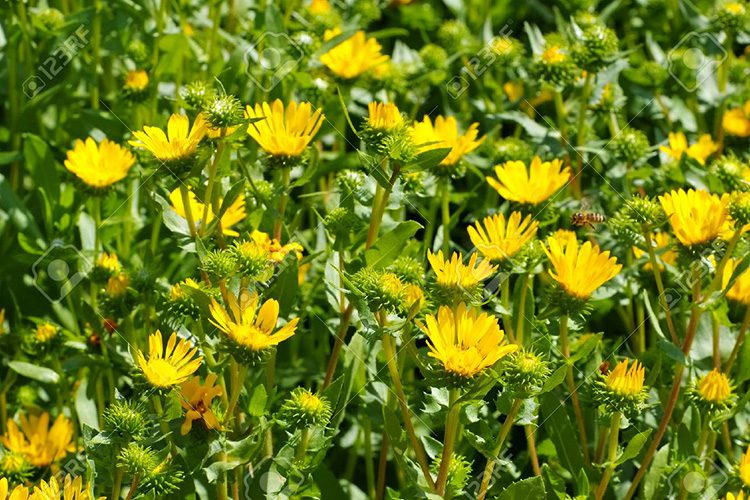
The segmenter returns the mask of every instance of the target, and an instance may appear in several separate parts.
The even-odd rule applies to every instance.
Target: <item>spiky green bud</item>
[[[330,404],[327,398],[318,395],[305,388],[298,387],[292,391],[290,396],[283,404],[281,410],[281,416],[291,428],[304,428],[321,426],[325,426],[331,418],[332,412]]]
[[[730,198],[730,202],[728,206],[728,211],[730,216],[737,226],[738,225],[742,227],[750,223],[750,193],[746,192],[733,192]]]
[[[727,1],[719,4],[714,13],[714,23],[722,29],[730,31],[736,31],[742,29],[746,25],[748,18],[748,12],[745,3],[741,1]]]
[[[501,367],[501,376],[504,388],[518,398],[524,399],[537,395],[541,390],[550,373],[549,363],[541,358],[542,357],[530,350],[521,349],[513,353],[503,360]]]
[[[129,57],[138,64],[142,63],[147,60],[149,56],[149,52],[147,47],[142,41],[138,39],[133,39],[128,45],[126,50]]]
[[[594,73],[600,70],[613,59],[618,49],[618,40],[617,36],[613,30],[601,24],[595,24],[584,29],[574,45],[572,51],[573,58],[578,66],[587,71]]]
[[[142,477],[151,473],[158,466],[158,459],[155,453],[150,447],[139,444],[135,442],[131,442],[120,451],[118,459],[119,464],[129,475],[133,476],[137,475]]]
[[[65,22],[65,17],[63,13],[57,9],[53,8],[45,8],[37,11],[33,16],[33,21],[48,31],[57,31]]]
[[[423,265],[414,258],[406,256],[400,256],[387,268],[405,282],[415,284],[423,284],[424,278]]]
[[[733,154],[728,154],[720,157],[713,161],[710,167],[710,172],[716,176],[721,182],[727,191],[732,191],[737,190],[746,191],[750,190],[750,184],[745,178],[746,172],[750,173],[750,170],[745,162]]]
[[[368,304],[371,311],[378,311],[380,310],[393,311],[402,309],[405,303],[405,287],[402,281],[394,273],[380,271],[369,268],[364,268],[351,276],[351,281],[358,293]]]
[[[203,109],[204,114],[207,120],[214,129],[221,129],[235,126],[243,122],[244,114],[242,103],[234,95],[222,95],[214,98],[208,101]]]
[[[104,414],[105,428],[111,435],[113,440],[121,442],[136,441],[140,440],[144,435],[148,425],[148,421],[143,408],[141,404],[124,400],[115,400],[107,409]]]
[[[207,253],[202,260],[201,264],[202,268],[208,275],[212,281],[219,281],[232,276],[237,272],[237,262],[233,252],[218,249]]]
[[[450,462],[448,468],[448,482],[446,486],[447,493],[452,497],[458,497],[466,486],[471,477],[472,469],[471,463],[462,455],[453,452],[450,457]],[[430,466],[431,471],[436,477],[441,467],[442,454],[439,454]]]
[[[538,79],[556,88],[563,88],[570,84],[575,78],[581,74],[581,71],[571,56],[570,49],[566,42],[558,36],[548,36],[543,53],[535,55],[532,63],[531,72]]]
[[[508,137],[496,141],[494,145],[493,156],[495,164],[502,164],[508,161],[521,161],[528,164],[532,159],[534,152],[531,146],[525,141],[521,139],[513,137]]]
[[[201,81],[195,81],[183,87],[180,91],[180,96],[185,102],[187,107],[196,110],[203,110],[214,97],[215,93],[213,88]]]
[[[645,133],[637,129],[626,127],[620,131],[619,135],[614,138],[610,144],[611,149],[618,160],[634,164],[643,159],[647,152],[650,146],[648,139]]]

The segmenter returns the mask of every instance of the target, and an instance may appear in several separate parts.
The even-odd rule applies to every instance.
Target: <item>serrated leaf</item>
[[[497,496],[497,500],[526,500],[531,498],[536,499],[541,499],[546,498],[546,493],[543,479],[539,476],[524,479],[511,484],[501,493]]]

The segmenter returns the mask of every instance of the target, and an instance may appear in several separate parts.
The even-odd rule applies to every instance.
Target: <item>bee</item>
[[[595,224],[603,223],[606,219],[604,215],[594,212],[585,211],[581,211],[572,214],[570,222],[572,226],[580,227],[588,225],[593,229],[595,229]]]

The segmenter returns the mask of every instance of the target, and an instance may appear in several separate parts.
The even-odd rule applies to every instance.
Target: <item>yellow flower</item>
[[[741,455],[741,458],[739,466],[739,474],[741,479],[746,486],[750,486],[750,446],[748,446],[747,451]]]
[[[58,327],[48,322],[38,324],[35,334],[35,338],[40,342],[45,343],[47,342],[56,336],[59,330]]]
[[[133,70],[127,72],[125,79],[125,85],[126,89],[137,91],[141,91],[147,87],[149,83],[149,78],[147,72],[143,70]]]
[[[236,237],[240,234],[231,227],[245,220],[246,216],[246,200],[244,195],[241,193],[225,211],[219,220],[222,232],[226,236]],[[190,203],[190,208],[192,216],[197,226],[201,224],[205,205],[197,199],[192,189],[189,189],[188,196]],[[181,218],[187,218],[186,213],[179,188],[177,188],[170,193],[169,198],[172,208]],[[209,206],[206,223],[208,226],[215,218],[213,209]]]
[[[215,128],[208,125],[206,136],[211,139],[217,139],[222,137],[222,130],[223,132],[223,137],[227,137],[234,133],[240,126],[234,126],[223,128],[225,129],[219,128]]]
[[[125,273],[121,273],[116,275],[109,278],[106,284],[105,289],[107,295],[113,298],[122,297],[127,291],[130,281],[129,277]]]
[[[410,284],[405,287],[404,292],[406,304],[408,309],[416,308],[418,311],[423,306],[425,298],[425,294],[421,287],[414,284]]]
[[[191,278],[188,278],[171,286],[170,291],[170,300],[180,300],[186,296],[183,288],[188,287],[196,289],[200,288],[200,285],[196,281]]]
[[[727,208],[729,201],[729,196],[725,194],[720,198],[703,190],[695,190],[691,189],[686,192],[681,189],[659,197],[660,202],[669,220],[674,233],[678,240],[685,246],[690,246],[708,242],[714,239],[720,234],[722,227],[728,216]]]
[[[474,151],[485,140],[486,136],[477,139],[478,133],[478,123],[472,123],[463,135],[459,134],[458,122],[451,116],[445,117],[438,115],[435,120],[434,126],[429,116],[425,115],[421,122],[415,122],[411,128],[411,139],[421,152],[443,148],[452,148],[447,156],[440,162],[440,166],[455,166],[464,155]]]
[[[246,107],[245,117],[249,119],[262,119],[248,125],[247,133],[253,138],[266,153],[274,156],[295,157],[300,156],[319,130],[325,117],[319,108],[313,112],[312,105],[308,102],[297,103],[292,100],[286,108],[282,101],[278,99],[270,103],[266,102]]]
[[[283,261],[287,254],[294,252],[296,255],[298,260],[302,258],[303,247],[299,243],[293,242],[283,245],[277,239],[272,239],[268,234],[260,231],[254,230],[251,234],[251,239],[270,255],[270,259],[277,264]]]
[[[468,231],[470,239],[484,257],[494,262],[498,262],[513,256],[517,252],[536,235],[537,229],[539,224],[528,215],[522,220],[522,214],[518,212],[512,212],[507,222],[503,214],[485,217],[482,221],[478,221],[474,226],[469,226]]]
[[[372,102],[368,104],[368,117],[367,122],[370,127],[377,130],[383,130],[388,131],[400,127],[403,123],[403,117],[397,106],[392,103]]]
[[[504,198],[508,200],[526,204],[536,205],[545,201],[568,182],[572,173],[568,167],[564,168],[561,160],[555,160],[548,162],[542,162],[541,158],[537,156],[532,159],[528,169],[522,161],[509,161],[502,165],[495,166],[495,174],[497,178],[486,177],[487,182]]]
[[[557,229],[552,236],[558,240],[561,244],[565,244],[571,241],[578,241],[578,236],[576,232],[568,229]]]
[[[132,146],[146,149],[152,153],[154,157],[163,162],[168,162],[184,160],[192,156],[195,152],[199,144],[206,134],[208,126],[202,114],[197,116],[191,129],[189,125],[189,120],[187,116],[179,114],[172,114],[167,123],[167,135],[159,127],[144,126],[143,130],[132,133],[136,139],[129,142]]]
[[[91,486],[89,483],[83,483],[82,476],[76,476],[72,479],[70,475],[66,475],[63,484],[62,490],[56,478],[53,475],[48,482],[41,480],[38,486],[34,486],[32,495],[28,500],[57,500],[61,498],[64,500],[93,500],[94,497],[90,494]],[[106,498],[100,496],[98,500],[103,500]]]
[[[96,266],[104,269],[113,273],[117,273],[120,271],[121,267],[119,260],[117,256],[114,252],[112,253],[104,252],[99,255],[96,262]]]
[[[560,240],[553,236],[546,239],[550,248],[543,247],[555,271],[549,270],[550,276],[570,295],[579,299],[587,299],[597,288],[617,275],[622,268],[615,257],[610,257],[610,251],[602,252],[598,246],[588,241],[579,246],[578,240]]]
[[[345,79],[351,79],[363,74],[389,60],[389,56],[381,53],[382,46],[373,38],[367,38],[364,31],[357,31],[353,35],[320,56],[320,61],[331,71],[336,75]],[[325,30],[324,37],[325,42],[341,34],[340,28]]]
[[[736,279],[730,288],[726,292],[726,296],[730,299],[736,301],[750,307],[750,269],[745,269]],[[729,258],[726,263],[723,271],[722,282],[722,287],[726,288],[735,270],[741,261],[740,259],[733,259]]]
[[[198,347],[192,347],[191,343],[184,339],[178,339],[177,334],[173,332],[168,341],[165,349],[163,345],[162,333],[158,330],[149,336],[149,356],[148,361],[139,349],[136,354],[137,361],[146,378],[153,387],[160,388],[168,388],[182,383],[188,379],[194,372],[198,370],[202,362],[203,357],[194,358],[198,351]]]
[[[562,62],[566,60],[567,56],[559,45],[552,45],[547,47],[541,55],[542,60],[547,63],[554,64]]]
[[[725,132],[731,135],[738,136],[744,138],[750,136],[750,101],[747,101],[742,107],[734,108],[725,112],[722,118],[722,125]]]
[[[221,427],[216,416],[211,409],[211,403],[213,398],[222,394],[222,387],[214,385],[217,379],[216,374],[209,374],[206,378],[204,386],[200,384],[200,378],[197,376],[182,384],[182,397],[180,401],[181,405],[186,411],[185,420],[181,427],[181,434],[185,435],[189,433],[192,427],[193,422],[197,420],[202,420],[207,429],[218,429]]]
[[[73,423],[60,413],[50,428],[50,414],[45,412],[38,415],[20,415],[20,429],[13,420],[8,420],[6,433],[0,440],[6,449],[24,456],[35,467],[44,468],[63,458],[69,453],[75,451],[76,447],[73,441],[74,432]]]
[[[457,376],[469,378],[492,366],[501,358],[517,349],[517,345],[504,343],[504,331],[500,329],[497,319],[493,316],[483,313],[477,315],[476,311],[468,310],[465,304],[461,303],[455,309],[445,306],[440,307],[437,316],[426,315],[425,324],[417,323],[428,337],[428,344],[430,351],[428,355],[440,361],[446,371]]]
[[[67,158],[64,163],[66,168],[88,186],[95,188],[105,188],[126,177],[127,173],[136,160],[129,151],[108,139],[104,139],[98,144],[90,137],[85,141],[77,140],[73,149],[67,152]]]
[[[671,240],[669,234],[665,232],[657,232],[651,234],[651,241],[655,248],[657,254],[663,262],[670,265],[674,265],[678,256],[677,252],[671,248]],[[636,259],[646,256],[648,258],[647,252],[633,245],[632,252]],[[643,265],[643,269],[648,270],[652,269],[651,262],[647,262]],[[663,269],[663,265],[659,264],[660,269]]]
[[[514,102],[519,100],[523,97],[524,93],[524,87],[522,82],[518,81],[514,82],[508,81],[502,87],[509,101]]]
[[[462,255],[454,252],[449,260],[445,260],[441,251],[436,255],[428,250],[428,259],[432,268],[436,275],[436,281],[439,286],[447,288],[457,287],[466,290],[470,290],[474,288],[482,281],[488,278],[497,268],[491,264],[488,260],[483,260],[477,264],[478,257],[477,253],[472,254],[469,260],[468,264],[464,264]]]
[[[271,298],[262,305],[256,315],[256,311],[259,301],[259,296],[255,293],[249,295],[244,291],[239,300],[231,294],[227,295],[229,311],[223,308],[216,300],[212,299],[210,310],[212,316],[209,321],[239,345],[254,352],[258,352],[277,345],[295,334],[299,318],[295,318],[279,329],[274,332],[278,318],[279,310],[279,303]]]
[[[668,136],[669,146],[661,146],[660,150],[676,160],[680,160],[684,154],[695,160],[702,165],[705,165],[707,158],[718,150],[718,145],[712,141],[711,136],[706,134],[700,136],[698,142],[689,146],[685,134],[681,132],[674,133],[670,132]]]
[[[738,495],[737,493],[736,495],[730,492],[726,494],[726,496],[724,500],[745,500],[745,496],[743,491],[739,491]]]
[[[731,396],[732,391],[728,377],[716,369],[714,369],[707,374],[699,379],[697,385],[698,392],[703,400],[713,403],[724,403]]]
[[[329,13],[332,9],[328,0],[311,0],[311,1],[308,7],[309,12],[315,14],[325,14]]]
[[[607,376],[606,383],[609,388],[615,393],[622,396],[634,396],[641,392],[643,388],[645,372],[645,368],[636,359],[628,369],[629,360],[626,358],[618,364]]]
[[[20,485],[16,486],[11,492],[9,489],[9,484],[7,478],[3,477],[4,478],[0,478],[0,499],[5,500],[27,500],[29,496],[28,488],[24,486]]]

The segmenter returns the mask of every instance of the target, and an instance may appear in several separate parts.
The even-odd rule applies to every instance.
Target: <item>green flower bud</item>
[[[362,297],[368,304],[371,311],[377,311],[381,310],[392,311],[399,310],[404,307],[406,298],[404,284],[394,273],[378,271],[368,268],[364,268],[351,276],[352,283]]]
[[[728,211],[731,218],[739,227],[743,227],[748,224],[750,224],[750,193],[746,192],[736,192],[732,193],[728,207]]]
[[[503,360],[501,368],[501,375],[504,388],[517,398],[525,399],[536,395],[540,392],[544,384],[550,373],[549,363],[545,361],[538,355],[532,351],[522,349],[513,353]]]
[[[131,442],[121,450],[118,459],[119,464],[129,475],[133,476],[137,475],[143,477],[151,473],[158,466],[158,458],[151,448],[134,442]]]
[[[451,497],[459,497],[471,477],[472,469],[471,463],[463,456],[454,452],[450,457],[450,462],[448,468],[448,482],[446,486],[446,492]],[[441,467],[442,454],[439,454],[431,464],[430,469],[433,475],[437,476]]]
[[[288,425],[293,428],[324,427],[330,419],[332,414],[332,410],[328,399],[313,393],[307,389],[299,387],[293,390],[290,396],[283,404],[281,410],[281,415]]]
[[[736,31],[742,29],[745,25],[747,21],[747,8],[743,1],[727,1],[718,6],[714,14],[714,23],[722,29],[730,31]]]
[[[259,281],[264,281],[269,280],[273,272],[273,265],[268,250],[263,246],[252,240],[234,241],[232,248],[228,249],[234,260],[240,273],[244,276]]]
[[[411,4],[400,7],[401,21],[404,26],[413,30],[423,30],[430,32],[438,28],[441,21],[441,16],[436,12],[434,7],[430,4],[425,2],[415,2]]]
[[[443,47],[430,43],[422,47],[419,52],[420,57],[424,66],[427,71],[444,70],[447,66],[448,56],[446,51]]]
[[[32,386],[24,385],[19,387],[16,393],[16,399],[21,406],[26,407],[31,407],[36,406],[38,397],[38,390]]]
[[[349,233],[358,231],[364,224],[361,218],[347,208],[339,206],[335,208],[327,214],[324,220],[324,224],[327,230],[331,233],[337,235],[337,237],[350,234]]]
[[[380,19],[382,15],[378,0],[362,0],[352,3],[352,16],[360,16],[360,23],[363,25],[367,25]]]
[[[750,172],[746,163],[742,160],[733,154],[729,154],[720,157],[713,161],[710,167],[710,172],[715,175],[720,180],[727,191],[736,191],[734,190],[747,191],[750,187],[744,177],[746,172]]]
[[[576,77],[580,75],[580,69],[576,65],[570,54],[570,50],[566,43],[557,36],[548,36],[544,51],[540,54],[536,54],[532,62],[531,72],[535,77],[552,86],[558,88],[562,88],[570,84]]]
[[[634,221],[639,224],[648,224],[655,227],[661,224],[666,218],[664,211],[659,203],[647,197],[634,197],[627,201],[623,209],[623,215],[629,219]]]
[[[57,9],[53,8],[46,8],[38,11],[36,13],[33,20],[39,25],[49,32],[58,30],[65,23],[65,17],[63,13]]]
[[[347,198],[351,197],[357,200],[364,200],[369,196],[364,186],[366,178],[363,172],[352,170],[344,170],[337,175],[336,179],[342,198]]]
[[[24,484],[30,478],[34,468],[22,454],[6,450],[0,456],[0,476],[7,478],[9,485],[12,489],[13,485]]]
[[[131,59],[138,64],[140,64],[147,60],[149,56],[149,52],[147,47],[142,41],[138,39],[133,39],[128,45],[126,50],[128,55]]]
[[[111,435],[112,439],[119,442],[138,441],[144,436],[148,426],[148,421],[143,408],[140,403],[135,403],[125,400],[115,400],[107,409],[104,414],[105,428]]]
[[[208,275],[212,281],[219,281],[233,276],[237,270],[237,262],[232,251],[215,250],[207,253],[201,263],[202,268]]]
[[[637,129],[626,127],[613,139],[609,146],[618,160],[634,164],[643,159],[647,152],[650,146],[648,139],[645,133]]]
[[[187,107],[196,110],[202,110],[209,104],[214,97],[215,94],[213,88],[209,86],[205,83],[200,81],[196,81],[183,87],[180,92],[180,96],[184,100]]]
[[[493,157],[496,164],[502,164],[508,161],[521,161],[525,163],[529,163],[533,156],[534,152],[531,146],[526,142],[518,138],[512,137],[508,137],[496,141],[494,145]]]
[[[161,462],[142,478],[139,490],[150,494],[155,498],[163,498],[173,494],[179,490],[181,484],[184,479],[184,474],[182,470],[174,466],[169,458]]]
[[[214,98],[207,103],[203,109],[206,118],[213,129],[221,129],[235,126],[243,122],[244,118],[244,112],[241,102],[235,96],[229,95],[225,95]]]
[[[438,30],[437,38],[445,48],[453,51],[463,49],[470,49],[478,47],[478,43],[471,31],[464,22],[456,19],[452,19],[443,23]]]
[[[501,64],[515,64],[525,55],[525,49],[522,42],[515,38],[508,36],[496,36],[490,42],[490,48],[492,51],[498,58],[497,62]]]
[[[572,52],[573,58],[578,66],[587,71],[593,73],[598,71],[611,61],[615,55],[618,49],[618,40],[615,32],[611,29],[603,25],[596,24],[583,30],[583,32],[574,44]]]
[[[388,270],[394,273],[402,280],[407,283],[416,284],[423,284],[424,278],[423,265],[414,258],[405,256],[399,256],[388,268]]]

